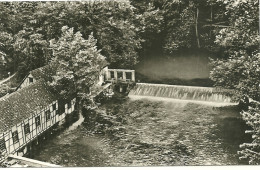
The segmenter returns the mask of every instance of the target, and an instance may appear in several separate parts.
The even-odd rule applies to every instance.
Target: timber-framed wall
[[[71,113],[75,110],[75,106],[76,100],[75,98],[67,102],[63,107],[65,107],[65,111],[63,113],[59,113],[58,108],[58,100],[54,101],[51,103],[46,107],[44,109],[33,112],[31,116],[23,120],[19,123],[12,127],[12,128],[5,132],[0,135],[1,147],[0,152],[1,150],[2,159],[3,159],[10,154],[16,154],[20,156],[22,156],[26,153],[27,149],[27,145],[35,139],[44,132],[49,129],[54,125],[56,124],[64,121],[66,115]],[[18,151],[22,150],[22,152]],[[0,159],[1,161],[1,156]]]

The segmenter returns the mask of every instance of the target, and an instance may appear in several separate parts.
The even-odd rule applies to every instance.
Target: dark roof
[[[10,129],[17,124],[22,122],[25,119],[29,117],[36,111],[42,110],[42,109],[50,104],[54,101],[59,99],[62,96],[56,95],[49,90],[51,89],[47,86],[46,82],[51,79],[52,76],[56,74],[57,68],[57,64],[51,64],[31,71],[30,73],[37,81],[24,88],[12,93],[6,97],[0,98],[0,133],[4,132]],[[21,84],[16,88],[18,89]]]
[[[57,65],[53,63],[50,63],[52,64],[46,65],[44,66],[33,70],[29,72],[17,87],[16,90],[18,90],[21,85],[28,76],[30,74],[37,80],[44,79],[46,81],[50,81],[52,76],[55,75],[55,74],[57,70]]]
[[[4,132],[19,123],[23,120],[29,117],[37,110],[41,110],[45,107],[52,103],[53,101],[57,100],[58,96],[55,96],[49,89],[45,83],[45,82],[40,80],[32,84],[31,85],[13,93],[6,97],[0,98],[0,132]]]

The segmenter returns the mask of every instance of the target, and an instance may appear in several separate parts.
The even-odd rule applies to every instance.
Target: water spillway
[[[235,103],[233,102],[232,102],[231,95],[230,91],[222,89],[215,88],[209,87],[186,86],[173,85],[159,84],[137,83],[135,87],[130,91],[129,96],[144,96],[159,97],[177,99],[186,100],[205,101],[209,102],[230,103]]]

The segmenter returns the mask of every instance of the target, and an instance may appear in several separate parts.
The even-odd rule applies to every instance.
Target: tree
[[[164,24],[163,11],[159,8],[161,8],[162,4],[157,4],[155,0],[149,1],[145,1],[131,0],[131,4],[135,7],[134,12],[136,16],[134,23],[136,25],[137,29],[137,33],[141,39],[141,44],[142,48],[139,51],[140,59],[141,59],[150,55],[150,54],[154,54],[155,52],[159,53],[162,52],[162,45],[164,37],[163,34],[163,28]]]
[[[260,53],[257,53],[250,56],[245,53],[239,53],[232,55],[227,59],[222,59],[212,60],[210,64],[214,67],[210,74],[210,78],[215,82],[215,86],[217,86],[236,90],[236,93],[235,93],[237,100],[242,100],[246,97],[255,100],[260,101],[260,86],[259,88],[260,82]]]
[[[13,41],[12,35],[11,35],[6,32],[0,32],[0,64],[2,65],[6,65],[8,63],[9,65],[11,58],[10,56],[12,49],[13,51],[12,46],[12,39]]]
[[[83,38],[87,39],[91,31],[97,40],[97,45],[103,55],[107,57],[107,61],[110,63],[110,67],[125,68],[132,68],[138,61],[138,51],[141,47],[141,43],[142,41],[138,34],[140,29],[138,24],[134,24],[138,19],[134,12],[132,5],[127,1],[115,0],[117,1],[95,1],[73,2],[6,2],[0,3],[0,31],[9,34],[13,40],[10,44],[14,47],[7,54],[2,48],[6,48],[7,46],[1,46],[1,52],[6,55],[10,62],[7,64],[13,66],[14,72],[18,70],[19,73],[24,73],[19,76],[21,77],[27,73],[32,69],[44,65],[51,57],[48,52],[48,42],[52,39],[58,39],[62,34],[61,30],[62,26],[67,25],[74,28],[75,31],[80,31]],[[34,58],[39,61],[39,63],[35,62]]]
[[[78,111],[81,112],[84,103],[82,102],[90,98],[90,88],[94,86],[98,76],[99,72],[102,68],[106,64],[105,57],[100,54],[100,50],[98,50],[96,45],[97,41],[91,33],[86,41],[83,37],[81,33],[79,32],[74,33],[72,28],[66,26],[62,26],[62,33],[61,37],[57,40],[51,40],[50,46],[53,52],[54,57],[52,62],[57,63],[57,74],[53,77],[54,81],[50,84],[56,88],[59,94],[63,95],[64,98],[69,98],[75,94],[77,98],[78,107]]]
[[[226,28],[221,29],[216,38],[215,43],[224,49],[226,55],[229,59],[219,59],[215,61],[212,61],[213,70],[211,72],[211,79],[216,82],[216,86],[221,86],[227,88],[235,89],[239,92],[241,97],[245,95],[255,100],[259,100],[259,90],[258,92],[259,84],[259,53],[258,51],[260,39],[258,28],[258,8],[257,6],[258,2],[254,0],[244,1],[240,1],[235,0],[229,1],[222,0],[226,5],[226,13],[231,15],[230,20],[230,26]]]
[[[240,114],[242,114],[243,118],[250,127],[251,125],[252,129],[251,130],[247,130],[246,133],[248,133],[252,135],[253,141],[250,143],[245,143],[239,146],[242,148],[242,151],[237,152],[241,155],[240,159],[245,159],[249,160],[249,164],[254,164],[259,165],[260,163],[260,103],[258,102],[252,102],[250,107],[248,111],[244,111]]]
[[[82,17],[85,21],[91,22],[91,25],[85,25],[85,30],[83,29],[84,32],[88,31],[88,34],[93,31],[94,36],[98,39],[97,46],[102,49],[101,53],[107,57],[107,61],[109,62],[111,67],[122,68],[130,68],[138,63],[138,55],[137,51],[141,48],[141,39],[137,34],[139,29],[138,26],[133,23],[136,18],[132,5],[127,1],[95,1],[83,3],[84,7],[83,9],[84,13]],[[84,28],[84,24],[82,27]]]
[[[257,0],[232,0],[228,1],[224,0],[220,0],[226,7],[226,14],[230,15],[230,27],[222,28],[216,37],[216,44],[223,48],[228,59],[225,57],[222,59],[212,60],[213,69],[210,74],[210,78],[214,81],[216,86],[220,86],[222,87],[236,90],[237,98],[241,100],[248,99],[248,98],[254,101],[250,103],[249,108],[240,113],[248,125],[253,129],[245,133],[251,133],[253,139],[252,143],[246,143],[241,145],[242,151],[240,151],[241,159],[245,158],[248,159],[250,164],[260,164],[260,136],[259,121],[260,109],[259,105],[260,97],[260,59],[259,46],[260,38],[258,28],[259,21],[258,20],[258,8],[259,4]]]
[[[0,41],[3,44],[0,48],[5,54],[5,71],[14,72],[18,71],[18,78],[22,79],[27,73],[33,69],[40,67],[46,64],[45,57],[47,56],[46,51],[48,43],[44,40],[43,35],[37,32],[37,30],[32,27],[34,16],[33,14],[36,8],[37,3],[33,2],[4,2],[0,4],[0,18],[1,22],[0,27],[0,32],[1,36]]]
[[[188,1],[182,0],[166,0],[162,7],[163,14],[165,23],[165,40],[164,45],[165,52],[171,54],[178,50],[190,48],[197,49],[206,49],[214,52],[218,51],[214,42],[216,34],[222,27],[228,27],[228,19],[229,15],[226,16],[222,14],[225,8],[222,2],[218,1],[208,0],[199,0],[201,1],[194,0]]]
[[[118,0],[114,1],[95,1],[73,2],[49,2],[39,3],[36,11],[34,14],[35,27],[41,29],[42,34],[46,35],[46,39],[58,38],[61,34],[60,28],[64,25],[68,25],[69,27],[73,27],[75,31],[80,31],[83,38],[87,38],[92,31],[97,41],[98,48],[102,49],[101,53],[106,57],[111,67],[121,68],[126,67],[130,68],[138,62],[138,55],[137,51],[141,48],[141,39],[139,38],[137,33],[138,27],[133,23],[136,17],[134,13],[133,8],[128,1],[123,1]]]
[[[50,58],[48,54],[48,45],[49,45],[45,39],[44,39],[42,34],[36,33],[31,28],[23,30],[22,30],[17,33],[14,37],[14,41],[13,45],[14,51],[14,56],[16,64],[18,67],[17,69],[20,76],[20,77],[24,77],[28,72],[32,70],[43,66],[47,64]]]

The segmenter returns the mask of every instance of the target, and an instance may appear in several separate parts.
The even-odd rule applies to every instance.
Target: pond
[[[108,115],[109,123],[101,121],[100,117],[96,117],[95,127],[101,127],[102,131],[88,128],[89,124],[86,121],[76,129],[70,131],[66,131],[51,139],[45,141],[43,147],[34,155],[34,159],[71,167],[74,166],[80,167],[99,166],[157,166],[163,165],[167,166],[180,165],[236,165],[247,164],[247,162],[239,160],[237,153],[240,144],[251,141],[250,135],[247,135],[243,132],[248,129],[241,117],[239,108],[235,106],[216,107],[200,104],[177,101],[160,101],[144,99],[140,100],[127,99],[117,99],[109,101],[102,105],[97,111],[100,115]]]

